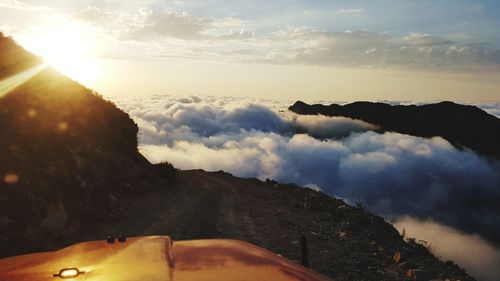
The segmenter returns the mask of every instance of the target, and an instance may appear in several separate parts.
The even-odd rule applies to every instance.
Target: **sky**
[[[312,0],[240,1],[208,0],[204,1],[74,0],[0,0],[0,31],[12,37],[27,49],[42,56],[57,69],[102,94],[142,95],[157,94],[265,97],[308,100],[325,99],[342,101],[363,100],[433,101],[438,100],[469,101],[500,101],[500,3],[496,1],[434,0],[411,1],[407,0],[335,1]]]

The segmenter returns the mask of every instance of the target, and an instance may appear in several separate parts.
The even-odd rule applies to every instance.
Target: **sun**
[[[96,47],[96,41],[88,27],[73,21],[68,20],[56,24],[38,27],[25,32],[15,38],[17,41],[28,50],[40,56],[51,66],[65,75],[89,87],[96,83],[100,75],[98,61],[93,53]]]

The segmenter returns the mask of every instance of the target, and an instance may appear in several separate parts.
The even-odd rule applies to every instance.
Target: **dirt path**
[[[409,246],[403,242],[398,232],[381,218],[368,214],[362,210],[346,206],[343,202],[312,190],[271,183],[266,183],[253,179],[241,179],[222,172],[211,173],[196,171],[180,171],[174,184],[126,199],[122,204],[125,208],[118,217],[98,226],[80,240],[91,240],[102,239],[109,235],[116,236],[122,234],[127,236],[166,235],[176,240],[211,238],[224,238],[248,241],[296,261],[300,261],[299,238],[304,233],[308,236],[310,261],[312,268],[337,280],[399,280],[404,272],[392,260],[395,251],[400,251],[404,257],[412,257],[411,261],[420,268],[439,271],[448,270],[454,274],[463,274],[455,268],[443,265],[424,249]],[[471,280],[462,276],[461,280]]]
[[[187,171],[182,173],[171,187],[157,190],[129,199],[119,220],[111,220],[98,227],[96,232],[88,234],[93,237],[124,234],[129,236],[152,235],[168,235],[175,239],[192,239],[222,237],[234,237],[240,234],[234,198],[237,194],[227,182],[221,181],[216,177],[203,175],[196,171]]]

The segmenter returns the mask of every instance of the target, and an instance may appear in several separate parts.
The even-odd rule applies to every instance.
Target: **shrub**
[[[163,161],[163,162],[156,164],[155,165],[155,169],[158,175],[163,178],[170,180],[174,180],[176,175],[179,170],[180,169],[175,168],[171,163],[167,161]]]

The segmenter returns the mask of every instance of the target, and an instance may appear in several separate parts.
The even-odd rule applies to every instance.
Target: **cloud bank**
[[[484,281],[492,281],[500,279],[500,248],[489,243],[477,235],[473,235],[465,234],[457,230],[429,220],[422,221],[409,217],[401,217],[394,224],[400,232],[405,231],[407,237],[418,237],[418,240],[424,240],[430,247],[431,251],[440,257],[444,260],[452,260],[473,276]]]
[[[497,202],[500,197],[500,167],[498,163],[491,163],[468,150],[459,151],[441,137],[426,139],[395,133],[376,133],[376,126],[357,120],[316,116],[299,116],[286,112],[277,112],[284,104],[260,101],[269,107],[256,105],[257,100],[239,100],[234,98],[198,97],[178,98],[159,95],[142,99],[121,99],[116,102],[134,117],[140,128],[140,150],[151,162],[169,161],[182,170],[199,168],[211,171],[223,170],[242,177],[270,178],[278,181],[318,187],[325,193],[361,203],[372,211],[387,216],[409,215],[419,218],[429,218],[468,233],[477,233],[486,239],[500,243],[500,207]]]
[[[221,60],[229,62],[279,64],[298,64],[345,67],[353,67],[455,72],[500,72],[500,50],[482,42],[470,42],[456,35],[436,35],[425,33],[411,33],[396,35],[385,32],[370,30],[328,30],[299,26],[284,26],[268,28],[265,32],[257,30],[254,23],[235,17],[217,17],[192,14],[183,10],[142,8],[132,11],[119,13],[106,11],[91,5],[85,9],[74,12],[74,19],[88,23],[100,28],[108,35],[112,34],[115,39],[143,45],[149,57],[172,57],[215,60]],[[336,15],[360,15],[365,13],[365,9],[358,8],[336,10]]]
[[[0,7],[4,7],[5,8],[21,10],[34,11],[51,11],[54,9],[47,7],[41,6],[37,6],[33,5],[17,0],[0,0]]]
[[[492,115],[497,116],[495,117],[500,118],[500,102],[491,102],[487,103],[482,103],[472,104],[475,105]]]
[[[451,259],[475,276],[485,280],[497,280],[500,276],[499,268],[500,251],[497,247],[500,235],[500,208],[497,203],[500,198],[500,167],[498,163],[492,163],[467,150],[459,151],[441,137],[426,139],[394,133],[376,133],[377,127],[362,121],[345,118],[318,116],[299,116],[286,111],[290,101],[263,100],[251,98],[215,97],[182,97],[156,95],[145,97],[115,97],[114,101],[132,115],[140,127],[140,151],[152,162],[169,161],[181,169],[203,169],[211,171],[223,170],[242,177],[256,177],[262,180],[267,178],[319,189],[328,194],[343,198],[350,202],[360,202],[371,211],[396,219],[395,227],[404,229],[409,236],[429,242],[433,251],[444,259]],[[476,104],[491,113],[499,112],[500,107],[497,102]]]

